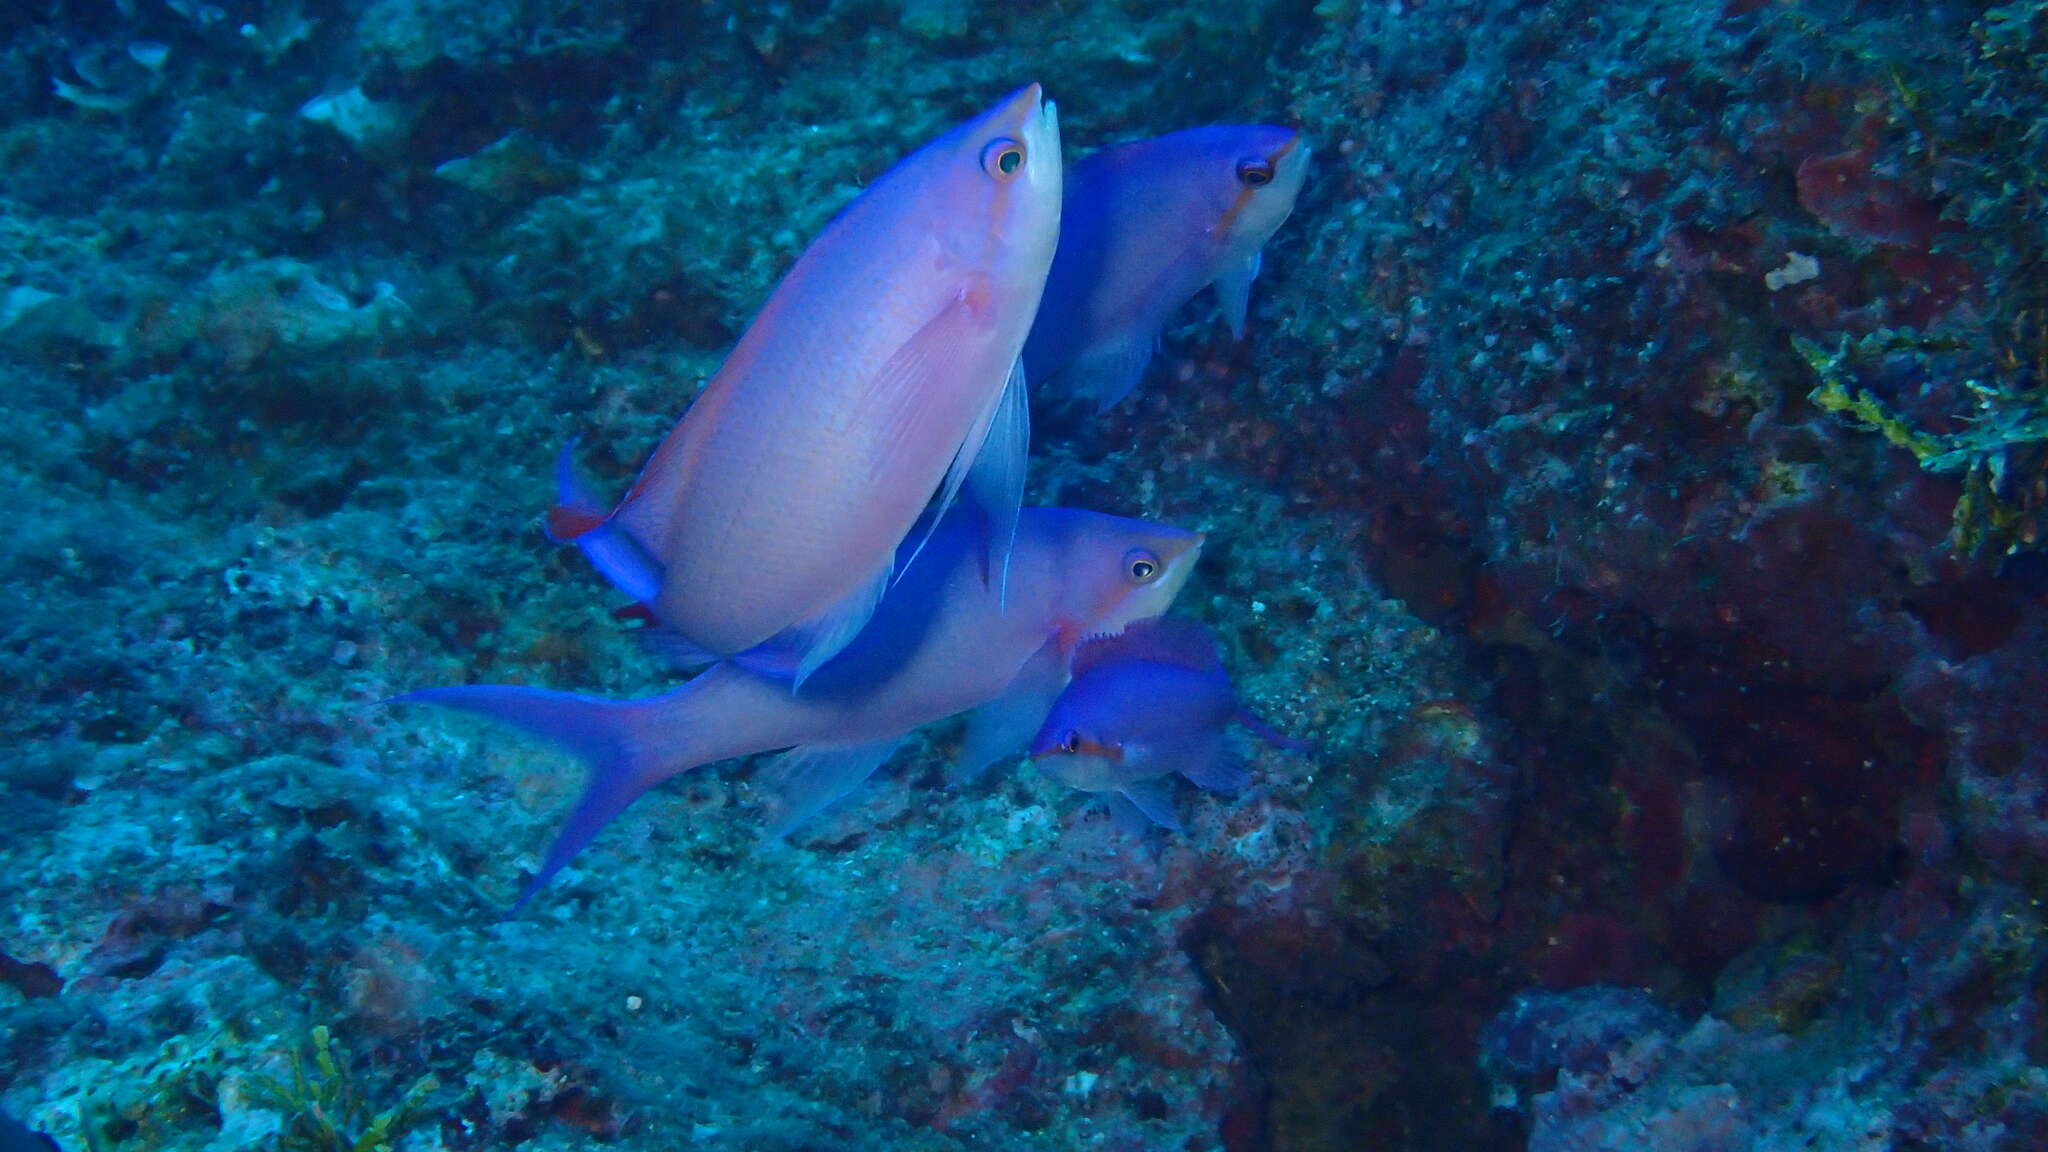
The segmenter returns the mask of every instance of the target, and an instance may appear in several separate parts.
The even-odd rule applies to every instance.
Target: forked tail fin
[[[652,698],[618,701],[571,693],[517,686],[479,685],[424,689],[393,698],[387,703],[422,703],[463,711],[502,722],[571,752],[587,764],[588,773],[582,795],[559,830],[545,860],[508,911],[515,914],[632,802],[666,779],[706,762],[693,756],[694,741],[678,738],[677,712],[692,691],[692,685]]]

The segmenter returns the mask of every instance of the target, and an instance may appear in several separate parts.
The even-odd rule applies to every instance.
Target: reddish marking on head
[[[1032,752],[1032,759],[1037,760],[1066,755],[1093,757],[1121,764],[1124,757],[1123,748],[1119,745],[1101,743],[1077,731],[1063,734],[1051,746]]]

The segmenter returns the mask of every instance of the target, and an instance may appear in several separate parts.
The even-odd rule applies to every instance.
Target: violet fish
[[[1000,583],[1023,483],[1029,417],[1018,355],[1035,313],[1056,243],[1062,176],[1056,109],[1033,83],[896,164],[837,215],[791,268],[700,396],[649,459],[629,492],[608,514],[592,504],[559,505],[548,518],[552,537],[635,554],[652,614],[709,661],[772,643],[793,656],[799,682],[859,632],[889,582],[900,543],[937,492],[948,503],[964,485],[991,513],[991,563]]]
[[[1308,746],[1278,733],[1242,707],[1222,662],[1212,632],[1188,620],[1161,619],[1137,622],[1118,635],[1084,644],[1072,661],[1072,681],[1053,704],[1031,745],[1032,761],[1055,780],[1103,798],[1119,826],[1138,832],[1153,823],[1176,831],[1182,828],[1172,797],[1171,778],[1177,773],[1205,790],[1237,791],[1248,782],[1247,770],[1226,729],[1238,723],[1278,746],[1301,752]]]
[[[1212,126],[1104,148],[1073,165],[1067,173],[1059,244],[1042,305],[1026,346],[1024,364],[1032,383],[1109,408],[1136,387],[1170,317],[1203,288],[1213,284],[1233,337],[1242,338],[1251,284],[1259,273],[1262,247],[1291,213],[1306,172],[1310,149],[1293,129],[1270,126]]]
[[[988,520],[965,507],[944,518],[923,542],[923,553],[882,600],[868,629],[813,674],[803,693],[791,693],[787,681],[721,661],[674,691],[650,698],[617,701],[567,692],[503,685],[445,687],[402,694],[393,703],[427,703],[483,715],[552,742],[582,758],[589,766],[585,789],[514,909],[532,897],[633,800],[673,776],[716,761],[787,748],[762,771],[774,804],[770,834],[781,835],[855,788],[883,763],[909,732],[956,713],[978,708],[967,737],[971,757],[988,759],[1023,746],[1067,681],[1073,654],[1086,639],[1159,614],[1169,606],[1199,558],[1203,538],[1198,532],[1063,508],[1024,509],[1018,519],[1007,594],[986,577]]]

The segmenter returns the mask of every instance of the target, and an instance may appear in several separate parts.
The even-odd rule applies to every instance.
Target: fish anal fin
[[[645,650],[673,668],[687,670],[716,662],[720,656],[703,648],[677,631],[658,622],[639,631],[637,637]]]
[[[776,757],[761,769],[761,782],[770,794],[770,820],[764,834],[769,838],[780,838],[853,791],[879,768],[903,741],[901,736],[874,741],[848,744],[798,746]]]

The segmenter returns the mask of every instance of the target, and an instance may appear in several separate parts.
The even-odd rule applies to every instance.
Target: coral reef
[[[20,510],[0,549],[6,694],[0,696],[0,1108],[73,1150],[287,1147],[844,1149],[2025,1148],[2048,1141],[2043,925],[2048,853],[2048,427],[2043,260],[2048,4],[1266,1],[1175,5],[858,0],[686,4],[170,1],[0,10],[0,475]],[[554,450],[572,434],[609,484],[624,485],[811,234],[905,148],[1031,76],[1057,97],[1070,151],[1210,121],[1292,123],[1317,149],[1298,209],[1269,245],[1242,345],[1201,302],[1169,330],[1147,387],[1109,414],[1038,413],[1030,498],[1204,528],[1210,542],[1177,610],[1213,626],[1247,705],[1318,752],[1259,755],[1246,795],[1196,797],[1183,835],[1134,841],[1058,784],[1011,765],[966,790],[944,784],[957,730],[925,732],[869,787],[787,843],[763,846],[747,767],[693,775],[637,804],[521,918],[499,919],[577,787],[566,758],[473,722],[387,713],[375,701],[419,686],[496,680],[626,696],[669,686],[578,558],[540,536]]]

